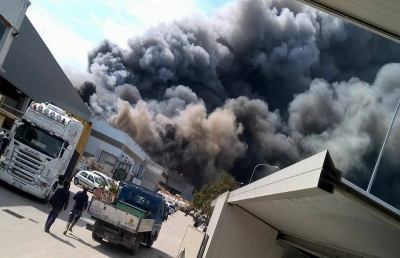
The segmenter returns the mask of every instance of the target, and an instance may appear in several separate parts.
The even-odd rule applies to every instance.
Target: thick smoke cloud
[[[400,47],[394,43],[330,16],[292,1],[264,0],[237,0],[224,7],[211,18],[199,16],[160,25],[130,39],[128,49],[123,49],[107,40],[103,42],[89,54],[88,71],[91,83],[85,83],[78,89],[94,115],[107,119],[115,126],[127,132],[150,153],[155,160],[171,169],[181,171],[197,185],[213,179],[224,169],[233,173],[239,181],[247,181],[255,164],[263,162],[283,167],[326,148],[330,150],[336,163],[346,176],[362,186],[365,186],[400,92],[398,75],[400,71]],[[400,182],[392,179],[396,167],[395,145],[400,139],[399,130],[395,130],[383,161],[381,178],[374,191],[393,203],[400,205],[391,195]]]
[[[208,115],[204,105],[191,90],[182,86],[166,90],[165,100],[160,102],[153,101],[149,102],[140,101],[132,108],[128,103],[122,103],[119,109],[119,113],[110,118],[110,122],[115,126],[127,132],[143,147],[158,158],[158,161],[184,173],[198,184],[204,183],[216,176],[215,172],[220,168],[227,168],[232,167],[234,161],[244,155],[247,145],[239,140],[239,135],[243,132],[243,127],[237,123],[236,118],[230,109],[224,108],[218,108]]]

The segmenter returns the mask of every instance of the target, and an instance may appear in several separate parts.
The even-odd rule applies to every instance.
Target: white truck
[[[83,124],[69,115],[63,110],[51,104],[45,103],[38,103],[32,102],[23,117],[15,122],[10,132],[10,141],[1,158],[0,156],[0,180],[1,180],[43,200],[47,201],[57,188],[57,183],[59,176],[64,174],[70,161],[83,129]]]

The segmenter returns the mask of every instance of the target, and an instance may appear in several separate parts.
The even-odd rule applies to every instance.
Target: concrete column
[[[209,224],[207,232],[209,239],[203,255],[204,258],[240,258],[244,257],[261,258],[277,258],[282,257],[284,249],[276,243],[276,239],[278,232],[274,229],[250,214],[238,206],[228,204],[227,201],[229,194],[228,192],[219,197],[216,202],[213,214]]]

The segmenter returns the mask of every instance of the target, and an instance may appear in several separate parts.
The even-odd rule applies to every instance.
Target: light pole
[[[254,168],[251,175],[249,182],[249,184],[250,184],[253,177],[255,171],[257,167],[262,166],[271,167],[276,169],[279,170],[279,167],[277,166],[270,165],[262,163],[258,164],[254,167]]]
[[[391,131],[396,117],[400,106],[400,97],[399,99],[394,114],[384,140],[377,160],[372,174],[367,188],[367,192],[370,192],[371,188],[373,183],[379,166],[385,146]]]

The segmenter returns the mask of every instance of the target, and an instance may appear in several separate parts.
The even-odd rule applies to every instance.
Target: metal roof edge
[[[397,221],[397,223],[400,222],[400,210],[394,207],[373,195],[367,192],[363,189],[343,178],[337,184],[338,189],[336,190],[341,190],[345,191],[358,199],[363,202],[366,203],[373,208],[387,216]]]

